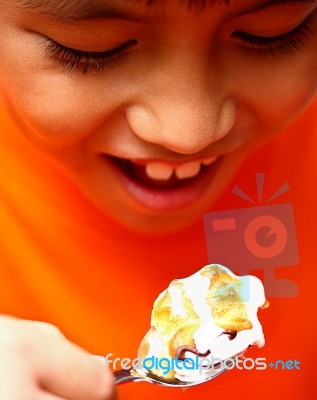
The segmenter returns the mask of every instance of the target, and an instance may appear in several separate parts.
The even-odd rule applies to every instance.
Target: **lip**
[[[108,165],[126,193],[136,202],[149,210],[165,212],[170,211],[175,211],[187,208],[198,202],[200,197],[205,193],[209,185],[209,184],[220,165],[223,157],[220,156],[214,163],[204,168],[198,176],[189,180],[180,187],[172,188],[150,188],[135,180],[126,174],[124,172],[108,155],[102,154],[104,160]],[[141,160],[145,163],[146,163],[146,160]]]

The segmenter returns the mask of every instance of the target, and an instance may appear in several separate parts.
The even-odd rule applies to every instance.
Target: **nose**
[[[168,68],[165,72],[161,70],[153,73],[144,80],[148,82],[141,86],[140,92],[126,110],[126,118],[135,135],[147,142],[163,146],[168,149],[178,153],[187,154],[193,154],[201,151],[228,134],[235,123],[235,104],[232,98],[226,97],[219,76],[210,77],[210,71],[206,74],[206,68],[191,68],[187,65],[182,66],[178,62],[175,68]]]

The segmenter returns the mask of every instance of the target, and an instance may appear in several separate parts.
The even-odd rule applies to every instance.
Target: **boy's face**
[[[248,0],[214,1],[204,7],[196,5],[190,8],[187,0],[154,1],[149,7],[147,0],[2,0],[0,7],[0,89],[3,100],[28,139],[63,165],[88,195],[104,212],[133,229],[155,232],[177,229],[191,222],[203,213],[216,197],[245,156],[280,130],[305,108],[315,95],[317,87],[317,1]]]

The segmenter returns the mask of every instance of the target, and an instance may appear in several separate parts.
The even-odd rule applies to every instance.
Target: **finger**
[[[67,399],[57,396],[53,394],[48,393],[43,391],[41,391],[39,395],[35,397],[39,400],[67,400]]]
[[[0,365],[0,399],[16,399],[21,397],[21,393],[24,393],[25,398],[31,398],[30,393],[31,391],[33,393],[36,388],[34,384],[32,388],[32,378],[28,367],[26,363],[20,361],[19,357],[15,354],[11,355],[10,352],[2,348],[1,350]]]
[[[19,390],[24,387],[26,393],[31,388],[42,389],[47,392],[68,400],[84,400],[88,398],[92,400],[115,399],[115,390],[112,375],[105,367],[105,363],[72,344],[55,328],[32,321],[19,321],[12,318],[0,317],[0,322],[3,326],[3,331],[0,362],[0,370],[5,371],[5,374],[0,374],[0,395],[8,390]],[[19,388],[14,382],[10,381],[9,377],[16,377],[19,384]],[[7,395],[5,398],[15,398]],[[12,371],[8,371],[11,367]]]
[[[26,321],[31,323],[34,324],[44,332],[54,336],[62,336],[64,337],[63,333],[60,330],[60,329],[53,325],[49,323],[40,321]]]
[[[47,335],[43,335],[42,341],[38,344],[41,359],[35,361],[35,366],[37,363],[37,372],[38,382],[41,388],[56,395],[69,400],[85,400],[88,398],[91,400],[111,400],[116,398],[114,381],[111,372],[105,366],[105,362],[91,355],[68,341],[63,337],[59,337],[53,338]],[[43,360],[45,360],[45,368],[43,368]]]

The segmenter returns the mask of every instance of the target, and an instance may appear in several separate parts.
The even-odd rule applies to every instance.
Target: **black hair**
[[[201,10],[205,8],[205,7],[209,5],[211,6],[217,3],[223,3],[229,5],[231,0],[187,0],[188,7],[190,10],[197,9]],[[146,3],[146,4],[150,6],[154,4],[159,2],[162,3],[169,0],[147,0]],[[174,1],[176,0],[171,0]]]

